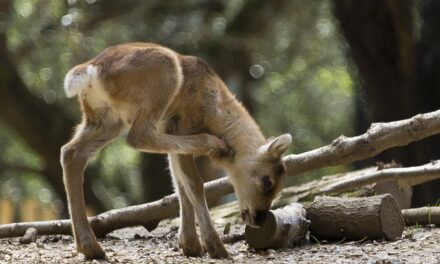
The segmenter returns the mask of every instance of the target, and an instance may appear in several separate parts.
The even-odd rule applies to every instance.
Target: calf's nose
[[[267,215],[267,211],[259,210],[257,210],[253,216],[253,220],[252,223],[258,226],[264,225],[263,224],[265,220]]]

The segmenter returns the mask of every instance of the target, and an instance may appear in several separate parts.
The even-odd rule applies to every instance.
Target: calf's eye
[[[269,178],[268,176],[264,176],[261,178],[263,194],[269,194],[269,193],[271,190],[273,186],[273,184]]]

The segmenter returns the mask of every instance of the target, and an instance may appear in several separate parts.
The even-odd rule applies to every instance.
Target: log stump
[[[310,234],[320,239],[339,240],[342,238],[349,240],[357,240],[366,238],[373,239],[385,238],[392,241],[401,237],[404,227],[404,221],[399,207],[394,197],[389,194],[376,196],[357,198],[346,198],[317,196],[314,201],[306,207],[307,213],[307,218],[311,221]]]
[[[292,247],[305,238],[308,230],[309,221],[306,218],[306,211],[302,205],[298,203],[292,203],[282,208],[270,211],[266,217],[265,221],[260,228],[254,228],[247,225],[245,229],[245,238],[249,246],[257,249],[280,248],[287,248]]]

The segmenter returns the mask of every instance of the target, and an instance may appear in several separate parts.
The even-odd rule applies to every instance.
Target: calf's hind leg
[[[101,259],[105,258],[105,253],[97,241],[95,236],[91,228],[86,215],[83,188],[83,174],[89,159],[103,146],[118,135],[122,125],[119,122],[106,125],[105,120],[101,120],[98,122],[85,122],[80,125],[72,140],[61,148],[61,161],[63,172],[64,182],[67,194],[69,210],[71,216],[73,233],[76,243],[77,250],[83,253],[87,259]]]

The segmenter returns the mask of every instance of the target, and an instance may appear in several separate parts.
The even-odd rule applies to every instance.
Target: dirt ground
[[[291,249],[257,251],[248,248],[243,240],[226,246],[230,253],[231,258],[227,260],[217,260],[211,259],[206,255],[200,258],[189,258],[184,256],[179,252],[176,241],[177,227],[168,223],[161,226],[149,234],[144,228],[127,228],[113,232],[100,241],[109,257],[107,261],[89,261],[85,262],[83,256],[75,251],[73,240],[71,236],[42,236],[38,238],[37,242],[25,245],[19,244],[18,238],[0,239],[0,263],[336,263],[388,263],[392,264],[403,263],[440,263],[440,228],[406,228],[402,239],[393,242],[381,241],[365,241],[338,243],[328,243],[324,242],[305,245]],[[230,232],[239,234],[243,232],[244,227],[240,225],[233,225]],[[219,233],[223,232],[223,226],[217,225]]]

